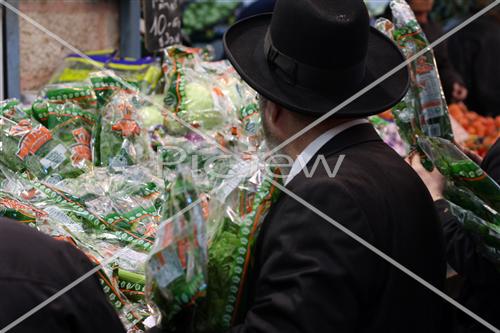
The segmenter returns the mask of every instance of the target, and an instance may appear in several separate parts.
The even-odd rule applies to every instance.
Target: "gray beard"
[[[282,140],[279,140],[272,132],[269,128],[268,124],[262,114],[261,115],[262,127],[266,144],[268,151],[271,151],[282,143]],[[289,163],[287,159],[278,155],[286,155],[283,149],[280,149],[273,154],[277,156],[267,158],[271,160],[273,164],[281,164],[285,165]],[[287,175],[290,171],[291,167],[280,166],[280,170],[282,175]]]

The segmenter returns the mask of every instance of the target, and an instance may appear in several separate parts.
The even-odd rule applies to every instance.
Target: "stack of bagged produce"
[[[467,132],[469,136],[463,143],[464,146],[484,157],[489,149],[496,141],[500,136],[500,115],[495,118],[480,115],[475,112],[469,110],[465,104],[461,103],[449,105],[449,110],[451,115]]]
[[[277,199],[278,192],[267,179],[266,169],[257,156],[264,148],[255,93],[241,80],[227,62],[209,62],[202,50],[173,46],[164,55],[165,92],[161,99],[143,96],[138,81],[127,81],[109,70],[92,72],[87,80],[49,84],[31,106],[23,106],[16,100],[0,101],[0,215],[17,220],[63,241],[68,241],[85,252],[92,261],[101,265],[98,275],[104,290],[129,332],[139,332],[154,324],[161,324],[173,329],[190,323],[197,332],[221,331],[227,328],[237,313],[239,303],[244,294],[247,269],[260,225],[271,204]],[[278,179],[279,175],[270,174],[271,178]]]
[[[451,204],[451,211],[463,225],[463,227],[476,237],[485,256],[496,264],[500,264],[500,185],[493,180],[454,143],[449,116],[432,51],[428,51],[420,56],[409,65],[411,81],[409,92],[401,102],[392,109],[392,116],[395,120],[402,138],[409,148],[408,153],[416,149],[425,157],[424,166],[429,169],[436,168],[448,179],[444,196]],[[394,23],[384,19],[377,21],[377,28],[394,40],[408,59],[425,49],[429,44],[408,4],[403,0],[393,0],[390,4],[394,19]],[[473,128],[482,136],[490,135],[487,144],[499,137],[494,119],[483,119]],[[452,104],[450,111],[464,127],[471,120],[479,118],[472,113],[465,114],[458,106]],[[391,118],[383,114],[380,118]]]

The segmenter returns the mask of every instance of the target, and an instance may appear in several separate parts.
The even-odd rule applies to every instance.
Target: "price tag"
[[[41,164],[47,171],[50,167],[53,170],[57,169],[59,165],[65,161],[66,159],[66,155],[67,151],[65,147],[63,145],[59,144],[43,158],[40,161]]]
[[[149,0],[143,2],[144,19],[146,28],[145,43],[146,48],[150,51],[153,52],[166,48],[168,46],[181,43],[181,15],[180,0]]]

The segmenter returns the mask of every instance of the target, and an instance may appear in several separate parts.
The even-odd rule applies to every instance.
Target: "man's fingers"
[[[421,160],[418,152],[414,151],[405,159],[409,165],[410,164],[414,168],[419,166],[420,164],[421,166]]]

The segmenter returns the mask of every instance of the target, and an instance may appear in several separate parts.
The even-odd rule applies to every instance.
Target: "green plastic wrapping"
[[[418,98],[417,111],[418,120],[422,131],[427,136],[444,138],[449,140],[453,140],[453,134],[447,106],[436,63],[433,51],[429,50],[420,56],[410,64],[412,74],[411,76],[415,89],[412,89]],[[430,44],[422,29],[416,19],[415,15],[408,4],[403,0],[392,0],[390,6],[392,11],[395,28],[393,32],[393,37],[397,44],[405,55],[407,59],[426,49]]]
[[[392,113],[399,130],[401,138],[408,144],[408,152],[417,148],[417,137],[423,135],[454,140],[447,105],[437,69],[433,51],[429,50],[407,66],[410,72],[410,85],[407,94],[397,105],[392,108]],[[408,60],[429,46],[429,42],[417,21],[414,14],[408,4],[403,0],[393,0],[390,4],[393,16],[393,22],[384,18],[378,19],[375,25],[377,29],[393,40]],[[432,170],[432,165],[423,157],[422,162],[428,170]]]
[[[50,177],[57,179],[70,178],[77,177],[85,171],[87,166],[84,164],[74,163],[69,145],[62,141],[50,130],[32,118],[22,110],[18,101],[14,100],[7,100],[0,103],[0,116],[1,140],[2,144],[0,152],[0,158],[1,162],[12,170],[20,172],[27,170],[32,174],[40,179],[46,179]]]
[[[228,330],[235,321],[241,310],[241,304],[246,295],[246,282],[250,263],[253,257],[254,245],[264,218],[270,207],[279,198],[279,190],[267,180],[263,180],[260,185],[250,184],[247,179],[227,200],[226,210],[223,215],[212,221],[208,250],[208,285],[206,298],[200,300],[199,305],[195,313],[194,322],[195,332],[222,332]]]
[[[123,80],[111,73],[105,72],[92,73],[91,80],[97,97],[98,115],[92,141],[93,145],[93,160],[95,165],[100,166],[122,167],[136,164],[148,160],[150,154],[147,130],[143,126],[140,111],[143,101],[134,84]]]
[[[496,265],[500,270],[500,226],[490,223],[479,217],[472,212],[457,205],[449,201],[451,214],[452,213],[457,219],[459,223],[463,225],[464,229],[471,233],[476,240],[477,250],[480,253]]]
[[[92,164],[92,153],[91,146],[92,132],[96,124],[97,117],[95,109],[83,110],[78,105],[70,103],[59,104],[46,100],[37,100],[32,106],[32,116],[39,121],[52,132],[53,136],[64,143],[69,149],[71,153],[71,161],[73,166],[83,168],[90,168]]]
[[[193,203],[197,195],[187,173],[186,176],[179,175],[175,181],[170,184],[163,212],[166,219],[159,228],[156,241],[147,263],[147,274],[148,278],[146,290],[150,298],[159,308],[163,323],[172,323],[177,315],[187,308],[195,303],[197,299],[204,296],[206,291],[206,271],[207,249],[205,233],[205,220],[198,204],[183,213],[178,213]]]
[[[457,185],[468,189],[495,211],[500,211],[500,186],[490,177],[473,161],[468,157],[454,144],[447,140],[439,138],[423,137],[419,137],[418,142],[419,146],[429,159],[442,174],[452,180]]]

